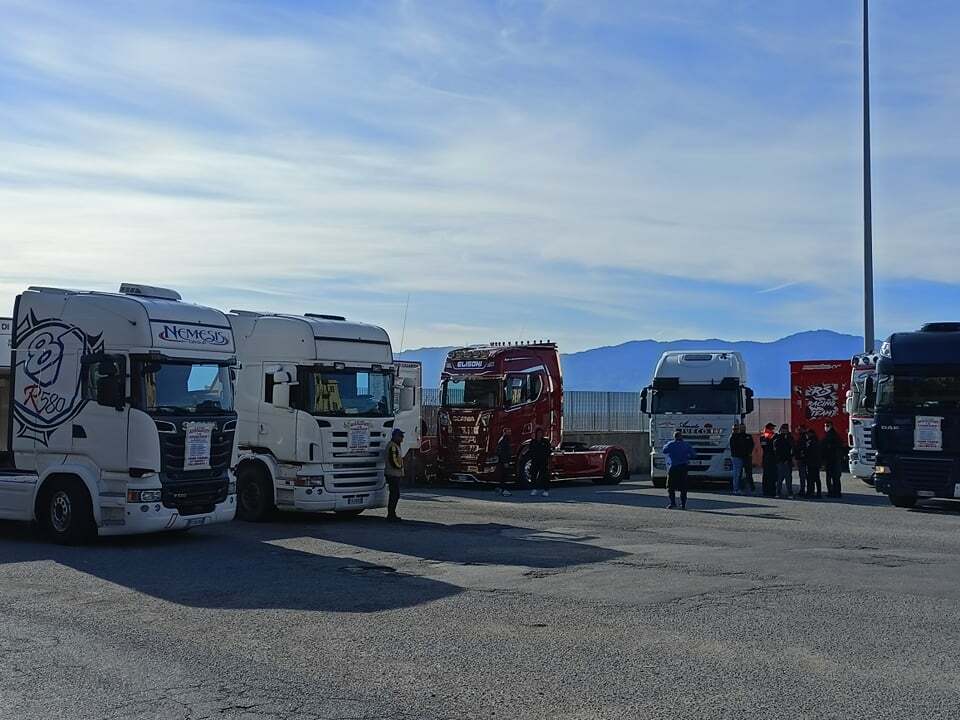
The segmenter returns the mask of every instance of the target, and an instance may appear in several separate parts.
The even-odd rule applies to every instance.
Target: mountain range
[[[741,352],[747,364],[748,383],[754,390],[757,397],[789,398],[789,360],[847,360],[863,349],[862,337],[823,330],[796,333],[771,342],[729,341],[719,339],[666,341],[638,340],[562,355],[565,388],[571,390],[636,391],[649,384],[656,364],[663,352],[670,350],[718,349]],[[444,360],[451,347],[430,347],[402,352],[397,359],[416,361],[423,363],[423,387],[437,387]]]

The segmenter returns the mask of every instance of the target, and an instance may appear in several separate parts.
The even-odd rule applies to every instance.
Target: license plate
[[[935,497],[935,492],[931,491],[917,491],[917,496],[920,497],[927,497],[925,498]]]
[[[205,517],[201,517],[197,518],[187,518],[187,527],[191,527],[200,526],[204,524],[207,518]]]
[[[346,499],[348,505],[362,505],[366,499],[366,496],[354,496],[352,497],[347,497]]]

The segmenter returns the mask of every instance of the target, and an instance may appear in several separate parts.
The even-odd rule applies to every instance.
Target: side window
[[[274,379],[272,372],[266,372],[264,376],[264,402],[272,404],[273,400]]]
[[[97,383],[102,376],[100,372],[100,366],[99,362],[87,362],[82,367],[81,390],[81,397],[85,400],[96,401],[97,391]]]
[[[529,388],[527,375],[511,375],[507,377],[505,385],[505,392],[504,405],[508,408],[524,404],[529,401]]]
[[[81,364],[81,375],[80,390],[82,399],[97,402],[98,396],[98,386],[103,378],[113,377],[123,381],[126,367],[124,356],[114,355],[98,355],[94,357],[89,357]],[[118,385],[113,383],[114,390],[112,394],[117,397],[118,401],[122,402],[125,394],[125,382]]]
[[[538,373],[529,376],[529,401],[534,402],[539,399],[543,389],[543,376]]]

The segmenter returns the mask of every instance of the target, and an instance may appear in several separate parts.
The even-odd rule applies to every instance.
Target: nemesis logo
[[[220,346],[228,345],[230,341],[229,336],[226,331],[214,328],[194,327],[171,324],[164,324],[162,329],[157,336],[160,340],[168,342]]]

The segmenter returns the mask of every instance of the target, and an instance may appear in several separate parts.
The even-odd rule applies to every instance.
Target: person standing
[[[841,481],[842,467],[842,457],[844,450],[844,446],[831,421],[826,421],[824,425],[825,434],[820,444],[820,451],[826,477],[827,496],[837,498],[842,497]]]
[[[788,424],[783,423],[773,441],[778,471],[777,495],[793,498],[792,475],[793,467],[793,441]],[[781,484],[783,489],[783,495],[781,495]]]
[[[388,499],[388,510],[387,519],[396,522],[401,520],[396,511],[400,495],[400,484],[404,474],[403,456],[401,447],[403,442],[404,434],[399,428],[395,428],[392,433],[391,438],[386,447],[385,468],[385,474],[389,492]]]
[[[799,496],[803,497],[811,494],[808,489],[807,478],[806,446],[807,430],[806,426],[800,426],[797,435],[794,439],[794,455],[799,481]]]
[[[775,433],[775,425],[767,422],[761,435],[760,442],[762,453],[762,490],[764,496],[773,497],[777,494],[778,476],[778,465],[774,447]]]
[[[747,485],[751,486],[752,493],[752,456],[754,445],[753,439],[747,434],[745,425],[737,423],[734,427],[729,444],[730,448],[733,474],[732,487],[734,494],[739,495],[743,493]]]
[[[807,481],[808,495],[812,497],[815,489],[815,498],[822,498],[820,470],[821,460],[819,440],[813,430],[809,429],[806,435],[805,441],[806,447],[805,455],[807,466]]]
[[[510,496],[511,492],[507,487],[507,480],[510,475],[510,471],[512,460],[512,450],[510,440],[510,432],[509,428],[504,428],[499,439],[496,447],[497,467],[497,481],[498,479],[497,492],[503,496]]]
[[[680,494],[681,509],[685,510],[687,501],[687,486],[689,463],[696,455],[696,449],[684,440],[681,430],[677,430],[674,434],[674,439],[664,445],[663,452],[667,459],[668,469],[668,491],[670,502],[667,509],[676,509],[676,494],[678,490]]]
[[[552,447],[549,440],[545,439],[543,428],[537,427],[535,431],[535,437],[530,446],[529,453],[531,464],[531,483],[534,487],[531,491],[531,497],[540,494],[545,497],[549,496],[549,460],[552,453]]]

